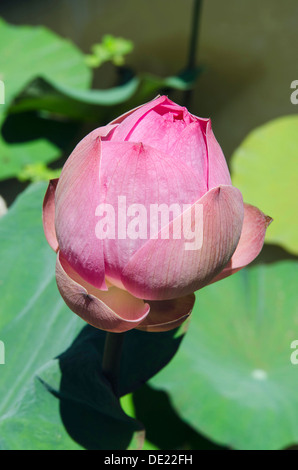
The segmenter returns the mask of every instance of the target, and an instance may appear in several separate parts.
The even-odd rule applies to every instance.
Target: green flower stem
[[[118,387],[119,373],[121,361],[121,356],[124,337],[124,333],[115,333],[107,332],[105,342],[103,358],[102,365],[102,369],[103,373],[109,381],[115,394],[118,395]]]
[[[203,1],[201,0],[194,0],[193,10],[192,15],[192,23],[190,40],[189,47],[189,52],[187,66],[188,69],[192,69],[195,67],[196,63],[196,56],[198,40],[199,28],[200,15]]]
[[[196,56],[198,43],[199,27],[201,12],[203,0],[194,0],[193,6],[191,32],[189,45],[187,65],[186,68],[187,71],[191,71],[195,69],[196,63]],[[192,90],[186,90],[184,96],[184,105],[188,108],[190,103],[192,94]]]

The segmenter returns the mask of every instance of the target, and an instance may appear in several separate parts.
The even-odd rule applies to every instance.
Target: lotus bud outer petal
[[[76,273],[59,252],[57,257],[56,268],[56,279],[58,288],[61,295],[68,307],[85,321],[96,328],[111,332],[120,333],[134,328],[144,320],[148,314],[150,309],[149,305],[143,301],[135,298],[127,292],[113,286],[108,292],[97,289],[87,283]]]
[[[164,205],[168,207],[174,204],[180,206],[190,200],[194,203],[200,196],[200,189],[194,172],[180,159],[171,158],[167,155],[151,147],[137,143],[127,142],[113,142],[102,142],[102,196],[106,204],[115,209],[115,218],[118,222],[121,208],[118,207],[119,193],[124,200],[126,208],[122,210],[125,214],[128,207],[133,207],[134,203],[140,204],[145,210],[145,217],[141,221],[142,227],[146,227],[146,239],[140,238],[133,239],[129,236],[119,237],[117,226],[114,237],[104,239],[105,274],[119,284],[121,280],[121,273],[132,256],[150,237],[150,207]],[[127,231],[130,224],[127,223]]]
[[[122,281],[127,290],[137,297],[152,300],[165,300],[187,295],[207,285],[226,265],[232,256],[237,246],[241,232],[243,220],[243,203],[242,196],[239,190],[231,186],[221,186],[211,190],[195,203],[188,212],[181,215],[184,219],[183,224],[190,219],[191,223],[187,224],[193,231],[194,226],[200,226],[200,220],[196,220],[195,204],[201,205],[203,214],[203,240],[201,248],[196,250],[185,249],[188,236],[175,239],[171,237],[163,240],[162,230],[157,239],[151,239],[135,253],[125,268],[122,277]],[[169,233],[173,232],[173,222],[171,222]]]
[[[200,183],[202,195],[206,193],[208,189],[208,161],[206,140],[204,137],[204,132],[205,123],[199,122],[193,122],[186,127],[175,144],[172,150],[172,154],[188,165],[196,175],[197,179]]]
[[[272,220],[255,207],[244,203],[240,191],[232,185],[229,171],[223,152],[213,133],[210,120],[190,114],[186,108],[175,103],[166,96],[159,97],[122,115],[106,126],[95,129],[78,144],[64,165],[60,178],[50,182],[43,204],[43,224],[47,241],[57,253],[56,279],[59,290],[67,305],[82,318],[95,327],[108,331],[121,332],[136,328],[146,331],[166,331],[177,327],[189,317],[193,307],[195,291],[232,274],[248,264],[258,255],[263,245],[266,229]]]
[[[174,329],[178,327],[190,317],[195,301],[195,294],[190,294],[190,295],[176,299],[161,301],[147,301],[150,306],[150,311],[148,315],[137,328],[137,329],[150,332],[162,332]]]
[[[95,228],[95,214],[99,201],[100,190],[99,185],[99,178],[101,151],[101,144],[100,137],[93,137],[89,135],[76,147],[64,166],[56,189],[55,206],[55,225],[57,238],[60,250],[71,265],[86,281],[99,288],[107,289],[105,285],[105,275],[103,249],[103,242],[96,237]]]
[[[79,272],[84,279],[99,288],[106,289],[103,250],[103,242],[96,237],[95,228],[95,212],[100,200],[100,174],[101,152],[101,138],[108,140],[110,134],[118,125],[108,125],[94,130],[90,133],[77,145],[64,166],[57,186],[55,198],[55,227],[59,247],[70,264]]]

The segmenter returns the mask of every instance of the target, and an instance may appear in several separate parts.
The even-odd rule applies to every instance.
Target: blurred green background
[[[0,449],[137,448],[146,428],[146,449],[292,449],[298,442],[298,365],[291,362],[292,342],[298,339],[297,272],[298,236],[297,212],[298,106],[291,103],[291,83],[298,78],[297,42],[298,4],[296,0],[231,1],[209,0],[202,3],[197,42],[196,67],[187,70],[194,0],[86,0],[1,1],[0,12],[0,77],[5,82],[5,104],[0,104],[0,194],[11,208],[0,221],[0,296],[0,338],[5,344],[6,362],[0,366]],[[54,276],[55,257],[44,240],[40,210],[47,179],[58,176],[61,167],[76,143],[90,130],[109,121],[128,109],[155,97],[159,93],[165,93],[181,105],[188,99],[189,110],[200,117],[211,117],[215,134],[222,147],[231,169],[233,184],[241,189],[246,201],[256,205],[273,218],[263,251],[251,267],[198,293],[192,320],[180,346],[181,330],[173,337],[133,332],[127,336],[127,354],[124,365],[130,380],[123,388],[122,406],[131,419],[124,414],[115,398],[94,371],[99,370],[104,336],[85,327],[64,305],[57,292]],[[143,354],[135,356],[135,346],[145,343]],[[166,367],[162,368],[176,352],[179,345],[179,351]],[[73,371],[86,370],[83,377]],[[145,362],[149,370],[141,372]]]
[[[200,116],[211,116],[216,134],[228,158],[249,131],[271,119],[287,114],[297,113],[297,108],[290,103],[290,83],[297,78],[298,66],[296,49],[298,6],[296,0],[286,0],[282,3],[274,0],[252,1],[243,0],[235,1],[208,0],[203,2],[199,38],[198,60],[205,68],[205,72],[196,83],[194,96],[191,105],[191,111]],[[16,24],[45,25],[63,37],[70,38],[83,52],[88,53],[92,44],[99,42],[103,35],[111,34],[132,40],[135,45],[134,51],[126,58],[139,72],[150,72],[164,77],[176,74],[185,67],[188,49],[193,2],[189,0],[151,0],[126,0],[124,6],[122,0],[47,0],[5,1],[1,1],[1,16],[9,22]],[[114,76],[112,67],[108,65],[96,76],[95,87],[110,86]]]

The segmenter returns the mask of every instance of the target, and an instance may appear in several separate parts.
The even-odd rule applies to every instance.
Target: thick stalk
[[[191,32],[189,46],[188,59],[186,67],[186,71],[191,71],[195,69],[196,63],[196,57],[198,42],[199,26],[201,9],[203,0],[194,0],[192,15],[192,19]],[[192,90],[186,90],[184,96],[184,105],[188,108],[190,103],[192,94]]]
[[[106,337],[103,356],[102,369],[103,373],[109,381],[115,394],[118,395],[118,387],[119,375],[121,360],[121,356],[124,337],[124,333],[113,333],[107,332]]]

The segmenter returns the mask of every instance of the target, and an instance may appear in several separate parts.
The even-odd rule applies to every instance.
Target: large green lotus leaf
[[[63,423],[70,436],[84,447],[90,449],[112,449],[139,448],[143,446],[144,434],[143,426],[137,421],[128,417],[120,406],[118,397],[113,393],[111,388],[104,376],[101,369],[106,333],[87,324],[76,337],[70,347],[53,362],[53,366],[37,374],[43,382],[60,400],[60,412]],[[183,336],[181,329],[170,332],[160,333],[149,333],[133,330],[126,333],[124,339],[118,387],[119,396],[136,389],[143,383],[168,363],[177,350]]]
[[[9,449],[13,446],[22,427],[11,426],[11,432],[5,431],[11,419],[15,419],[22,404],[28,387],[32,386],[32,382],[36,372],[42,365],[57,355],[67,347],[82,326],[80,319],[70,315],[62,300],[58,296],[54,277],[55,257],[45,241],[42,231],[41,216],[42,195],[45,190],[46,185],[40,184],[31,187],[21,196],[5,216],[0,219],[0,256],[1,262],[0,285],[0,339],[5,343],[5,365],[0,365],[1,380],[0,385],[0,429],[1,443],[4,439]],[[37,429],[43,426],[41,418],[41,423],[35,422]],[[31,401],[27,401],[28,407]]]
[[[0,420],[0,427],[1,431],[0,440],[0,450],[73,450],[82,449],[82,447],[74,441],[70,439],[61,421],[59,409],[59,402],[53,394],[49,393],[41,381],[37,378],[34,378],[28,387],[17,411],[4,416]]]
[[[194,72],[192,76],[178,76],[162,78],[146,75],[140,77],[130,74],[122,84],[105,90],[90,90],[91,72],[87,66],[84,55],[69,41],[58,36],[44,27],[20,26],[10,25],[0,18],[0,79],[5,83],[5,104],[0,104],[0,129],[3,124],[8,113],[18,113],[26,111],[44,111],[60,115],[69,118],[97,122],[107,122],[131,108],[153,98],[162,89],[188,89],[193,83],[198,72]],[[0,138],[0,180],[17,176],[21,173],[26,166],[38,163],[49,163],[57,159],[61,154],[60,149],[44,138],[31,142],[8,144],[2,134]]]
[[[149,382],[153,386],[168,392],[176,410],[186,422],[216,442],[237,449],[263,450],[284,448],[298,442],[298,366],[292,363],[291,358],[292,352],[291,343],[298,338],[297,261],[281,261],[268,265],[258,265],[240,272],[224,280],[207,287],[197,293],[197,300],[187,334],[177,355],[172,362]]]
[[[0,339],[5,347],[5,364],[0,364],[0,449],[70,449],[77,448],[100,449],[123,449],[140,448],[144,438],[143,426],[137,421],[127,416],[121,409],[118,398],[102,373],[101,367],[106,333],[87,325],[67,308],[58,292],[55,281],[55,253],[48,247],[42,230],[41,207],[46,188],[45,183],[38,183],[30,186],[17,200],[8,212],[0,220],[0,256],[1,262],[0,285]],[[124,338],[123,353],[119,382],[120,395],[130,392],[138,387],[167,364],[176,352],[183,336],[183,328],[176,331],[161,333],[147,333],[135,330],[128,332]]]
[[[43,232],[41,218],[41,207],[46,185],[42,183],[30,186],[19,198],[7,214],[0,219],[0,248],[1,268],[0,291],[1,300],[0,311],[0,337],[5,346],[5,364],[0,365],[1,369],[0,396],[0,449],[70,449],[83,447],[92,448],[128,448],[140,446],[143,438],[142,426],[123,412],[107,381],[100,372],[98,365],[99,358],[91,347],[84,368],[72,367],[73,364],[79,365],[87,355],[72,346],[73,342],[85,324],[80,318],[70,312],[59,295],[55,281],[55,255],[47,245]],[[54,359],[67,348],[69,352],[65,352],[60,359]],[[102,349],[105,335],[101,331],[102,337]]]
[[[274,221],[266,235],[266,241],[281,245],[291,253],[298,254],[298,225],[295,221],[296,209],[298,194],[297,176],[298,172],[298,115],[291,115],[276,119],[252,131],[235,152],[232,157],[231,163],[233,184],[241,190],[245,201],[257,206],[274,219]]]
[[[86,66],[84,56],[71,42],[60,37],[44,27],[18,26],[10,25],[0,18],[0,79],[5,83],[5,105],[1,107],[2,111],[9,106],[11,102],[24,88],[28,84],[37,77],[41,77],[46,79],[50,82],[74,88],[83,89],[89,88],[91,80],[91,70]]]
[[[3,416],[1,420],[1,426],[0,449],[21,450],[71,450],[88,448],[89,449],[138,449],[142,447],[144,436],[144,432],[141,424],[127,416],[122,410],[109,385],[102,375],[97,374],[90,384],[90,374],[81,374],[81,380],[88,379],[86,383],[71,391],[71,396],[65,390],[65,377],[61,380],[61,369],[58,361],[54,359],[36,372],[36,376],[27,388],[23,398],[16,412]],[[85,393],[84,397],[79,396],[83,389]]]
[[[109,121],[131,108],[133,108],[155,97],[161,89],[170,89],[185,90],[190,88],[194,82],[194,79],[187,81],[186,78],[175,76],[171,77],[161,78],[146,74],[138,76],[131,74],[127,80],[120,85],[105,90],[95,89],[88,90],[71,88],[71,87],[49,82],[43,79],[38,79],[31,83],[20,95],[10,109],[11,113],[21,112],[35,110],[41,110],[60,114],[75,119],[83,119],[89,121]]]
[[[166,393],[155,389],[145,384],[134,392],[121,398],[121,404],[128,415],[142,422],[146,430],[146,439],[144,443],[143,450],[179,450],[183,449],[194,450],[222,450],[226,449],[217,445],[203,436],[182,420],[173,408]]]
[[[140,79],[133,75],[129,80],[121,85],[107,89],[102,90],[98,89],[80,90],[73,88],[51,83],[43,79],[37,79],[29,85],[17,99],[13,106],[9,110],[10,113],[18,113],[28,111],[42,110],[69,118],[79,120],[91,121],[95,123],[108,121],[109,117],[114,117],[115,110],[114,107],[129,100],[134,95],[140,84]],[[112,109],[107,108],[112,107]]]
[[[52,84],[84,90],[90,86],[91,78],[91,73],[85,62],[84,55],[69,41],[58,36],[44,27],[18,26],[10,25],[0,18],[0,78],[5,84],[5,104],[0,104],[0,128],[4,122],[8,108],[19,93],[33,80],[37,77],[42,77]],[[44,139],[35,141],[9,145],[1,135],[0,140],[0,179],[16,176],[25,165],[37,162],[50,162],[60,157],[60,150],[50,142]]]

